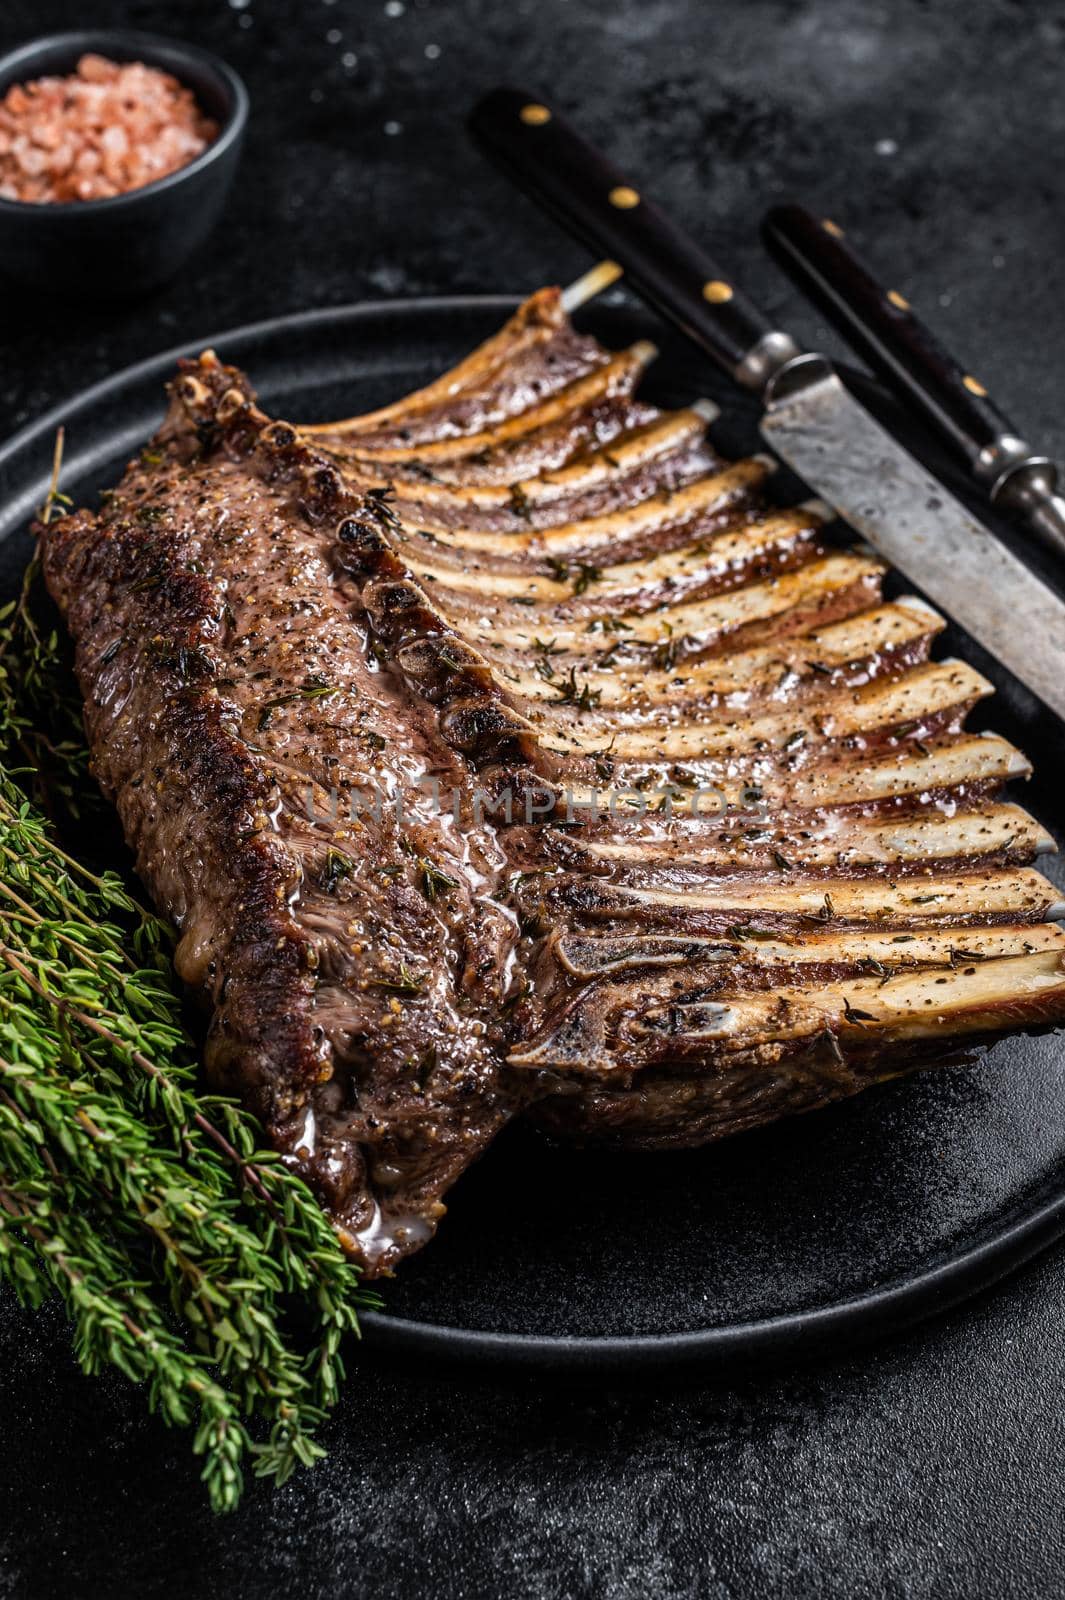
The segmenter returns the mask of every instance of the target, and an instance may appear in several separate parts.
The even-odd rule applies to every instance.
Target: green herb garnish
[[[420,879],[422,890],[428,900],[433,902],[458,887],[458,880],[443,871],[427,858],[422,856],[419,862],[421,875]]]
[[[237,1505],[247,1471],[280,1481],[324,1454],[314,1435],[344,1376],[340,1342],[357,1328],[357,1308],[370,1302],[311,1191],[267,1146],[258,1123],[233,1100],[201,1091],[196,1049],[183,1024],[183,1001],[171,967],[172,932],[133,899],[116,873],[92,873],[61,847],[52,828],[10,776],[16,764],[60,818],[95,806],[76,702],[33,566],[19,602],[0,619],[0,1272],[28,1307],[58,1296],[70,1318],[77,1357],[88,1374],[114,1367],[143,1386],[149,1405],[171,1425],[189,1428],[212,1506],[223,1512]]]
[[[398,994],[415,995],[422,993],[428,983],[428,974],[416,974],[402,961],[396,974],[383,974],[385,975],[367,980],[371,987],[381,988]]]

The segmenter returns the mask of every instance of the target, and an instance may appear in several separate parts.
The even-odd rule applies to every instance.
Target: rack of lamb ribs
[[[930,656],[942,619],[921,599],[883,600],[881,564],[832,540],[816,514],[766,504],[764,461],[719,459],[698,408],[664,412],[637,397],[651,345],[613,353],[572,327],[553,288],[532,296],[495,337],[430,386],[373,414],[305,428],[265,416],[244,376],[209,353],[181,367],[163,426],[98,512],[78,511],[40,529],[46,577],[73,636],[94,766],[157,905],[179,927],[178,970],[209,1010],[206,1069],[216,1087],[239,1094],[322,1198],[347,1248],[374,1276],[433,1235],[448,1187],[514,1115],[530,1115],[559,1136],[648,1147],[692,1145],[823,1104],[940,1058],[976,1037],[1049,1024],[1065,1016],[1062,902],[1030,862],[1053,843],[1001,790],[1029,767],[1005,739],[965,732],[965,716],[991,685],[964,662]]]

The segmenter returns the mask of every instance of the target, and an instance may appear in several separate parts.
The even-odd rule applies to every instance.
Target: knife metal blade
[[[888,561],[903,572],[1060,716],[1065,717],[1065,602],[981,524],[852,397],[827,361],[809,360],[801,384],[779,399],[771,398],[760,429],[768,445]]]
[[[608,257],[629,283],[705,350],[737,382],[760,397],[766,409],[762,432],[768,444],[888,561],[897,566],[1058,714],[1065,717],[1065,602],[979,523],[850,396],[824,356],[803,352],[793,338],[770,321],[723,268],[550,105],[518,88],[499,88],[480,101],[470,119],[476,136],[521,184],[578,235]]]
[[[1059,466],[1032,447],[980,382],[960,364],[919,316],[905,295],[880,283],[836,222],[793,203],[772,206],[763,220],[763,234],[772,252],[907,406],[912,406],[967,467],[974,484],[993,505],[1016,514],[1060,563],[1065,557],[1065,497],[1058,492]]]

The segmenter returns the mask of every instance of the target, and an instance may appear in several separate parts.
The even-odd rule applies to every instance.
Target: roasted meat
[[[266,417],[240,374],[207,354],[175,379],[165,426],[98,513],[77,512],[45,530],[45,572],[74,637],[96,772],[119,810],[143,880],[180,929],[179,971],[209,1005],[208,1074],[254,1106],[278,1146],[315,1184],[353,1254],[379,1272],[431,1235],[448,1186],[510,1116],[526,1110],[561,1135],[657,1146],[692,1144],[823,1103],[937,1058],[976,1036],[1051,1023],[1065,1015],[1065,970],[1058,893],[1029,863],[1053,844],[1031,817],[999,794],[1028,764],[1004,739],[966,733],[965,714],[991,687],[966,663],[930,657],[941,618],[918,598],[883,599],[880,563],[834,541],[816,513],[766,505],[764,461],[723,462],[707,440],[705,408],[662,413],[635,394],[651,346],[613,354],[569,325],[555,291],[541,291],[460,367],[403,401],[342,423],[301,428]]]
[[[491,1138],[513,1106],[500,1090],[504,1011],[517,918],[490,894],[506,862],[493,830],[453,824],[418,781],[425,773],[462,792],[474,769],[448,739],[437,709],[409,692],[385,662],[372,620],[402,601],[401,569],[382,547],[377,583],[363,590],[347,573],[349,554],[378,539],[378,514],[286,425],[267,423],[236,374],[207,359],[177,379],[169,420],[97,517],[81,513],[49,527],[45,550],[48,578],[74,633],[96,775],[118,808],[141,877],[181,930],[177,969],[211,1008],[206,1067],[217,1088],[240,1094],[317,1187],[353,1252],[380,1264],[430,1236],[445,1188]],[[496,717],[488,672],[474,663],[463,673],[452,716],[478,722],[478,753],[512,761],[520,754],[524,725]],[[357,807],[351,795],[372,773],[382,803]]]

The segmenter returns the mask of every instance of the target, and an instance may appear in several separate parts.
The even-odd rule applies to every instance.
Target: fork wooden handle
[[[964,456],[974,474],[990,487],[1017,460],[1013,446],[1023,444],[1014,426],[992,400],[981,380],[961,366],[917,315],[903,293],[880,282],[848,242],[841,228],[831,219],[817,216],[798,204],[773,207],[764,218],[764,235],[774,254],[905,401],[913,402],[941,434]]]
[[[480,101],[470,117],[470,127],[481,146],[527,191],[594,250],[616,261],[633,287],[702,346],[730,374],[757,391],[764,386],[768,366],[799,352],[787,335],[779,333],[704,250],[673,222],[603,155],[581,137],[557,109],[519,88],[497,88]]]

